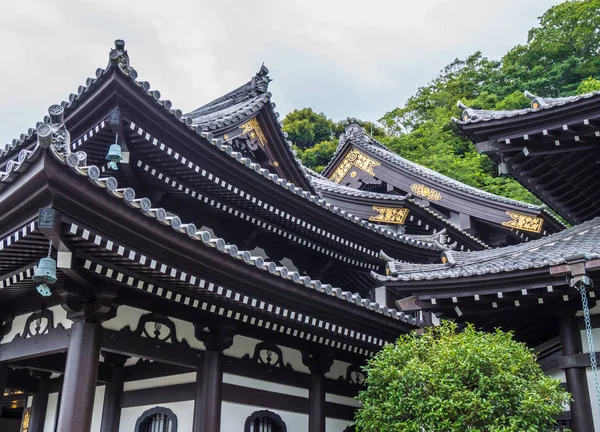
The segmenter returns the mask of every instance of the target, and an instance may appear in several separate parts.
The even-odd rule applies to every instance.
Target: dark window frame
[[[255,420],[263,418],[267,418],[271,420],[279,428],[281,432],[287,432],[287,426],[280,416],[273,412],[268,410],[261,410],[253,413],[246,419],[244,428],[244,432],[250,432],[251,425]]]
[[[173,411],[167,408],[157,406],[143,412],[136,422],[135,427],[135,432],[147,432],[145,431],[141,431],[140,428],[143,422],[149,417],[151,417],[157,414],[161,414],[166,415],[171,422],[171,432],[177,432],[178,422],[177,417]]]

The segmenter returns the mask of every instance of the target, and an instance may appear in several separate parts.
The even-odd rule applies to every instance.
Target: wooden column
[[[570,405],[572,420],[573,432],[581,432],[594,431],[594,426],[585,367],[565,367],[565,372],[567,384],[567,389],[573,396],[573,400]],[[563,355],[573,355],[582,353],[581,333],[578,326],[577,318],[573,315],[560,315],[559,320],[560,336]]]
[[[112,367],[111,381],[106,384],[104,396],[101,424],[101,432],[118,432],[121,414],[121,398],[123,391],[125,371],[123,367],[128,357],[108,352],[103,352],[104,363],[111,365]]]
[[[67,356],[57,430],[63,432],[81,432],[90,431],[96,386],[100,351],[100,324],[93,322],[87,322],[83,320],[76,320],[71,327],[71,336]]]
[[[203,401],[204,391],[203,387],[204,383],[203,373],[204,375],[204,357],[199,360],[196,371],[196,385],[195,400],[193,422],[193,432],[197,432],[202,430],[203,426],[202,422],[203,414],[201,411],[203,408]]]
[[[325,375],[329,370],[333,362],[333,357],[321,353],[317,354],[312,353],[308,354],[303,353],[303,363],[311,370],[311,376],[309,394],[309,425],[308,432],[325,432],[326,417],[325,412]]]
[[[6,363],[0,363],[0,385],[1,395],[5,395],[4,394],[6,387],[6,383],[8,375],[9,369],[9,365]]]
[[[50,382],[48,379],[40,379],[38,390],[34,395],[32,404],[30,426],[28,432],[43,432],[45,424],[48,401]]]
[[[196,328],[196,337],[204,342],[206,350],[202,360],[199,364],[196,383],[196,395],[194,413],[194,427],[193,432],[220,432],[221,422],[223,367],[222,363],[223,351],[231,346],[233,342],[233,328],[226,328],[212,329],[208,332],[203,331],[202,326],[198,325]]]

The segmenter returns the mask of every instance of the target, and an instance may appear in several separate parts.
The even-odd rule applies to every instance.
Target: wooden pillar
[[[4,394],[6,388],[6,384],[9,370],[9,365],[6,363],[0,363],[0,385],[1,395],[5,395]]]
[[[45,424],[48,401],[50,382],[48,379],[40,379],[38,390],[33,397],[30,426],[28,432],[43,432]]]
[[[222,405],[223,357],[222,351],[230,347],[233,342],[233,329],[229,328],[211,329],[210,332],[204,332],[201,325],[196,326],[196,337],[204,342],[206,349],[204,356],[198,367],[196,385],[196,394],[194,412],[193,432],[220,432],[221,426],[221,409]]]
[[[573,400],[570,405],[572,420],[572,427],[574,432],[585,432],[594,430],[593,418],[590,401],[586,372],[585,367],[568,367],[564,369],[565,371],[567,385],[567,389],[573,396]],[[560,336],[563,355],[573,355],[582,353],[581,333],[578,326],[577,318],[573,315],[560,315],[559,320]]]
[[[203,387],[204,383],[203,373],[204,357],[198,363],[196,371],[196,385],[195,400],[193,422],[193,432],[198,432],[202,430],[202,421],[203,415],[201,411],[203,406],[203,401],[204,391]]]
[[[71,330],[71,337],[68,350],[62,392],[61,403],[59,413],[57,430],[63,432],[81,432],[90,431],[96,386],[100,351],[100,324],[77,319],[73,324]]]
[[[101,424],[101,432],[118,432],[121,414],[121,397],[123,392],[125,371],[123,367],[128,357],[108,352],[103,352],[104,363],[111,365],[112,367],[111,381],[106,384],[104,396]]]
[[[325,423],[326,419],[325,412],[325,391],[324,382],[325,378],[324,375],[312,373],[310,381],[309,398],[309,432],[325,432]]]
[[[326,417],[325,408],[325,375],[329,370],[333,362],[333,357],[323,354],[307,354],[303,353],[302,359],[304,364],[308,367],[311,372],[311,376],[309,394],[309,425],[308,432],[325,432]]]

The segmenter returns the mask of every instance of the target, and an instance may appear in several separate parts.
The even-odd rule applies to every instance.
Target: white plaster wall
[[[588,389],[590,397],[590,403],[592,408],[595,430],[600,431],[600,411],[598,403],[599,403],[596,392],[593,374],[591,368],[587,367],[586,370],[586,374],[588,385]],[[592,332],[594,339],[595,352],[598,352],[600,345],[600,328],[593,328]],[[587,337],[586,331],[582,329],[581,333],[583,353],[589,353]],[[600,381],[600,374],[599,372],[598,380]]]
[[[122,305],[117,310],[117,315],[112,319],[102,323],[102,327],[108,329],[117,331],[129,326],[132,331],[137,329],[137,325],[141,316],[147,314],[148,311],[124,305]],[[178,340],[181,341],[185,339],[192,348],[204,350],[205,349],[204,344],[195,337],[194,327],[192,323],[169,317],[169,318],[175,325]],[[166,335],[168,330],[163,327],[162,332]]]
[[[91,427],[90,432],[100,432],[101,426],[101,420],[104,400],[105,386],[100,386],[96,388],[94,401],[94,405],[92,415],[92,423]]]
[[[326,421],[326,426],[325,428],[326,432],[343,432],[346,427],[352,423],[352,421],[337,419],[327,418]]]
[[[329,378],[337,380],[338,378],[343,377],[343,379],[346,375],[346,371],[350,364],[348,363],[337,360],[334,360],[334,361],[328,373],[325,374],[326,377]]]
[[[553,368],[546,371],[545,374],[555,379],[556,379],[560,380],[561,384],[566,382],[566,377],[564,371],[565,370],[560,369],[558,367],[554,368]]]
[[[253,355],[255,347],[260,341],[256,339],[251,338],[239,335],[235,335],[232,346],[223,352],[225,355],[237,358],[241,358],[247,354],[251,356]]]
[[[264,410],[265,408],[257,406],[237,404],[227,402],[223,402],[222,406],[221,423],[221,432],[243,432],[246,419],[255,411]],[[307,432],[308,428],[308,415],[286,411],[276,410],[270,410],[281,417],[286,424],[288,432]],[[331,432],[327,427],[327,432]],[[334,429],[332,432],[336,432]]]
[[[57,413],[56,414],[58,399],[58,393],[51,393],[48,398],[48,402],[43,432],[54,432],[54,426]]]
[[[262,390],[307,398],[309,393],[307,389],[260,380],[231,374],[224,374],[223,381],[225,383],[231,384]]]
[[[181,374],[135,381],[125,382],[124,385],[124,391],[128,391],[160,387],[195,382],[196,380],[196,372],[191,372],[189,373]],[[165,369],[170,366],[165,365]]]
[[[11,330],[0,342],[0,344],[4,344],[13,341],[15,337],[23,333],[23,332],[27,318],[32,314],[27,312],[27,314],[19,315],[15,317],[13,321]],[[67,319],[66,315],[66,311],[60,306],[55,306],[48,309],[53,313],[54,326],[62,324],[66,330],[72,326],[72,321]],[[46,324],[42,324],[43,326]]]
[[[169,409],[177,416],[178,426],[178,432],[192,432],[193,420],[194,400],[180,402],[160,404],[158,406]],[[135,427],[136,422],[143,412],[149,409],[156,407],[158,405],[146,405],[148,406],[143,406],[124,408],[121,411],[121,416],[119,428],[119,432],[133,432]]]
[[[345,405],[353,407],[360,407],[361,403],[356,399],[350,397],[338,395],[336,394],[326,393],[326,401],[329,402]]]
[[[225,355],[237,358],[241,358],[245,355],[253,356],[256,345],[261,341],[259,340],[239,335],[234,336],[234,341],[231,347],[223,352]],[[308,368],[302,363],[302,354],[300,351],[283,346],[278,345],[282,352],[284,363],[289,364],[296,371],[309,374],[310,372]]]

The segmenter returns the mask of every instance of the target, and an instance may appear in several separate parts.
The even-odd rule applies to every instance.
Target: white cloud
[[[49,105],[65,99],[98,68],[106,65],[112,41],[117,38],[125,38],[132,63],[143,78],[184,111],[191,110],[247,81],[265,60],[274,80],[271,89],[282,115],[295,108],[310,106],[336,119],[353,116],[374,120],[403,101],[453,59],[480,50],[489,56],[498,57],[516,44],[524,42],[529,29],[554,0],[421,0],[417,1],[397,0],[305,0],[209,1],[205,0],[128,2],[120,0],[97,1],[83,0],[62,0],[50,2],[20,0],[0,3],[0,44],[2,55],[0,66],[0,143],[8,142],[41,119]]]

